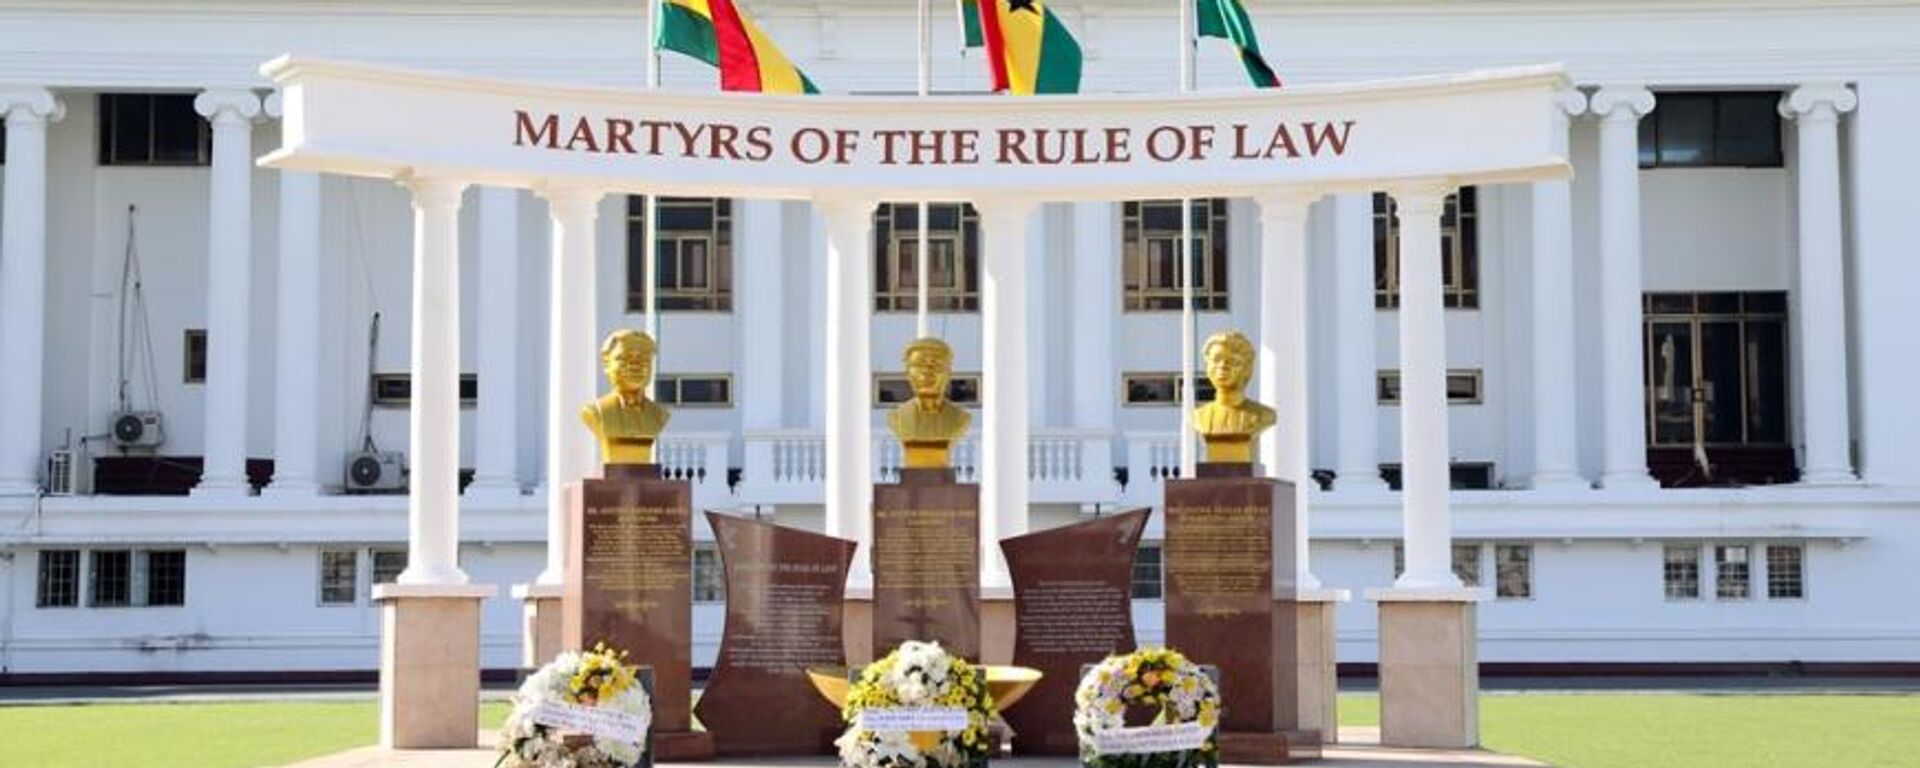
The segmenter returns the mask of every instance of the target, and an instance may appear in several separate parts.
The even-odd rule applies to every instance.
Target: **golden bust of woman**
[[[1203,437],[1207,450],[1207,461],[1222,463],[1251,463],[1253,439],[1276,423],[1276,415],[1272,409],[1248,398],[1245,391],[1252,372],[1255,354],[1254,347],[1247,337],[1236,331],[1224,331],[1209,338],[1202,349],[1206,375],[1216,392],[1215,401],[1194,410],[1193,429]]]
[[[652,377],[657,344],[648,334],[624,328],[609,335],[601,348],[603,367],[613,391],[587,404],[582,410],[581,419],[597,438],[603,465],[637,465],[653,463],[654,442],[670,418],[670,412],[646,396],[645,389]]]
[[[951,402],[947,395],[953,356],[951,348],[938,338],[924,337],[911,342],[904,350],[903,361],[907,379],[913,391],[913,398],[895,408],[888,416],[888,425],[902,444],[906,468],[945,468],[949,466],[951,443],[966,432],[970,424],[971,414]]]

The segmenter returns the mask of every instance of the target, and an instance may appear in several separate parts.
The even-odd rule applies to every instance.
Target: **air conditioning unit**
[[[64,449],[50,452],[47,458],[45,473],[45,486],[49,496],[69,496],[75,494],[75,456],[73,451]]]
[[[358,451],[348,455],[346,466],[346,490],[351,493],[376,493],[404,491],[407,486],[406,469],[404,465],[404,456],[401,452]]]
[[[124,411],[114,414],[112,419],[111,432],[115,445],[121,448],[156,448],[164,442],[161,414],[156,411]]]

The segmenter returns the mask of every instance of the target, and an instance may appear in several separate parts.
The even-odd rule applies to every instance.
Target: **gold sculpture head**
[[[908,381],[918,402],[923,406],[932,406],[946,399],[951,375],[953,354],[949,345],[937,338],[923,337],[908,344],[903,353],[903,363]]]
[[[950,450],[952,442],[965,433],[972,415],[948,400],[948,389],[952,373],[953,352],[945,342],[935,338],[923,337],[912,342],[904,349],[902,358],[907,379],[914,393],[914,398],[897,406],[888,416],[888,423],[903,447],[905,466],[909,468],[945,468],[950,466]]]
[[[600,353],[604,371],[614,390],[631,400],[636,395],[641,399],[645,399],[645,388],[651,380],[657,346],[655,341],[646,333],[630,329],[621,329],[611,333],[603,343]]]
[[[622,329],[609,334],[601,348],[601,361],[612,391],[586,405],[581,412],[582,420],[597,438],[603,465],[640,465],[653,463],[653,445],[671,415],[667,410],[647,397],[646,389],[652,377],[657,345],[649,335],[636,330]]]
[[[1215,401],[1194,410],[1193,427],[1205,439],[1208,462],[1227,463],[1252,463],[1253,438],[1276,422],[1273,409],[1247,398],[1245,390],[1253,370],[1255,351],[1252,342],[1240,332],[1228,330],[1209,337],[1202,348],[1206,374],[1216,393]]]
[[[1236,331],[1229,330],[1217,333],[1207,339],[1202,350],[1206,376],[1215,389],[1218,400],[1233,403],[1245,397],[1245,387],[1251,376],[1255,353],[1253,345],[1247,337]]]

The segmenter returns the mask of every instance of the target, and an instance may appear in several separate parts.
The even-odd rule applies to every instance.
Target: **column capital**
[[[593,209],[596,213],[599,203],[609,194],[604,188],[593,186],[570,184],[543,184],[533,190],[535,194],[546,201],[553,208],[558,210],[582,206]]]
[[[1842,83],[1815,83],[1801,85],[1782,97],[1778,105],[1778,112],[1784,118],[1791,120],[1822,119],[1836,119],[1839,114],[1851,111],[1857,107],[1858,100],[1856,93]]]
[[[870,221],[880,203],[876,198],[844,197],[816,197],[811,201],[816,210],[830,222],[837,220]]]
[[[468,184],[465,180],[434,174],[411,171],[397,178],[397,182],[411,193],[416,206],[428,208],[457,206]]]
[[[34,123],[57,122],[65,117],[65,104],[48,89],[29,87],[0,88],[0,116],[4,116],[9,126],[21,123]]]
[[[1637,120],[1655,110],[1656,100],[1654,94],[1642,85],[1615,84],[1601,86],[1591,97],[1589,107],[1591,113],[1606,120]]]
[[[1457,185],[1448,180],[1416,180],[1393,185],[1387,189],[1402,217],[1439,215],[1444,205],[1445,198],[1457,189]]]
[[[1309,206],[1325,195],[1323,190],[1305,187],[1280,187],[1260,192],[1253,197],[1259,208],[1261,221],[1280,220],[1292,220],[1303,221],[1307,216]]]
[[[1590,100],[1586,94],[1576,88],[1568,87],[1556,91],[1554,98],[1556,107],[1560,110],[1555,115],[1576,116],[1583,114],[1589,110]]]
[[[216,125],[224,123],[242,123],[251,121],[261,115],[262,105],[259,96],[250,89],[228,88],[204,90],[194,98],[195,111]]]
[[[263,103],[263,109],[266,116],[273,119],[281,119],[284,114],[283,90],[275,90],[265,96]]]
[[[996,196],[973,201],[972,204],[985,220],[989,218],[1002,221],[1017,218],[1022,220],[1040,207],[1044,201],[1039,199],[1019,196]]]

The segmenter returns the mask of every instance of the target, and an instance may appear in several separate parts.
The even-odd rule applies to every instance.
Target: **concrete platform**
[[[1378,728],[1342,728],[1340,744],[1327,747],[1322,758],[1297,763],[1304,766],[1331,766],[1339,768],[1412,768],[1416,766],[1448,766],[1452,768],[1505,768],[1545,766],[1541,762],[1479,750],[1421,750],[1378,747]],[[370,746],[297,763],[288,768],[492,768],[498,755],[491,749],[426,751],[387,751]],[[660,764],[696,766],[703,768],[832,768],[838,762],[830,756],[803,758],[719,760],[711,763],[687,764]],[[991,764],[1011,768],[1077,768],[1077,761],[1057,758],[1013,758],[996,760]],[[481,743],[491,743],[494,734],[484,732]]]

